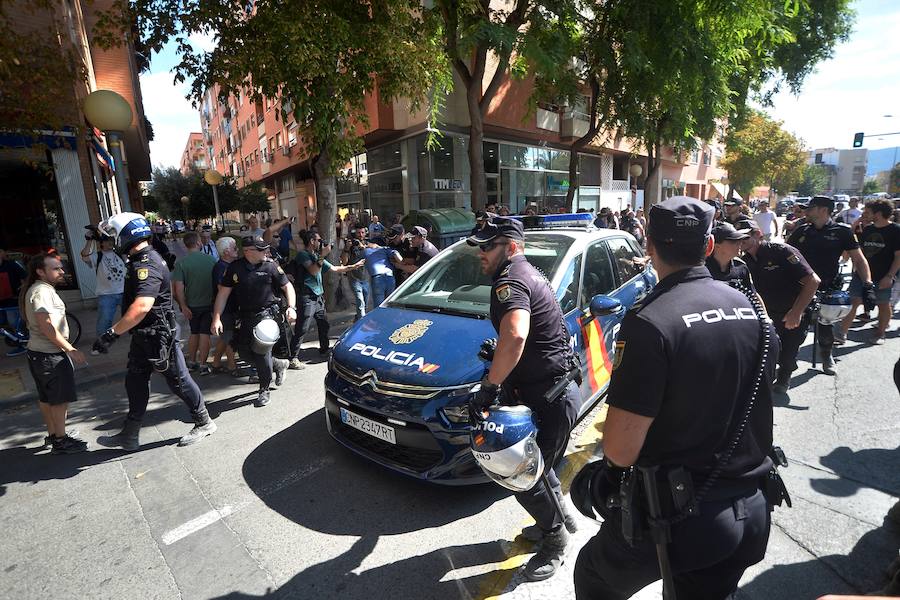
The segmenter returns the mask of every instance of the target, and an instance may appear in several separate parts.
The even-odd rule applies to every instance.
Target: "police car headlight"
[[[449,422],[456,423],[469,423],[469,416],[468,405],[465,403],[461,405],[444,406],[441,410]],[[449,398],[458,398],[462,397],[468,399],[469,395],[480,389],[480,382],[479,382],[460,388],[453,390],[447,394]]]

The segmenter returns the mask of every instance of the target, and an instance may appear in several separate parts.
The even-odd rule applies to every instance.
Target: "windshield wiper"
[[[404,308],[442,314],[447,314],[456,316],[460,316],[482,320],[488,318],[483,314],[470,312],[462,310],[445,307],[428,306],[422,305],[401,303],[397,302],[393,302],[388,305],[397,308]]]

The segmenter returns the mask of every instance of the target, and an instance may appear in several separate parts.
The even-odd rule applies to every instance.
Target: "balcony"
[[[542,108],[537,108],[536,113],[536,127],[542,129],[558,132],[560,131],[560,116],[558,112],[549,110]]]
[[[589,129],[589,114],[577,111],[567,110],[562,114],[560,134],[564,138],[580,138],[587,134]]]

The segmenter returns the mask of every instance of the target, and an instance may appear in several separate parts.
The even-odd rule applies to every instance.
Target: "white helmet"
[[[152,238],[152,232],[148,222],[141,214],[125,212],[113,216],[99,224],[98,229],[103,233],[111,237],[115,238],[117,251],[124,254],[140,241]]]
[[[264,318],[252,329],[251,350],[255,353],[260,354],[264,354],[275,345],[280,336],[280,328],[274,319],[270,318]]]

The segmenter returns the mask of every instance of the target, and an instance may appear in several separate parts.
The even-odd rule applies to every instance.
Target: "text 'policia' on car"
[[[483,341],[496,335],[489,320],[490,277],[481,273],[477,248],[460,241],[441,252],[342,336],[332,351],[325,383],[327,429],[336,440],[359,455],[391,469],[422,480],[457,485],[488,481],[470,452],[467,398],[476,390],[489,364],[478,356]],[[525,217],[526,258],[546,275],[560,303],[574,348],[580,354],[583,371],[581,417],[597,404],[606,392],[615,357],[615,337],[626,310],[646,295],[658,281],[652,269],[643,267],[641,247],[631,235],[620,230],[593,229],[589,213]],[[597,318],[590,317],[589,304],[596,295],[608,296],[608,302],[621,309]]]

